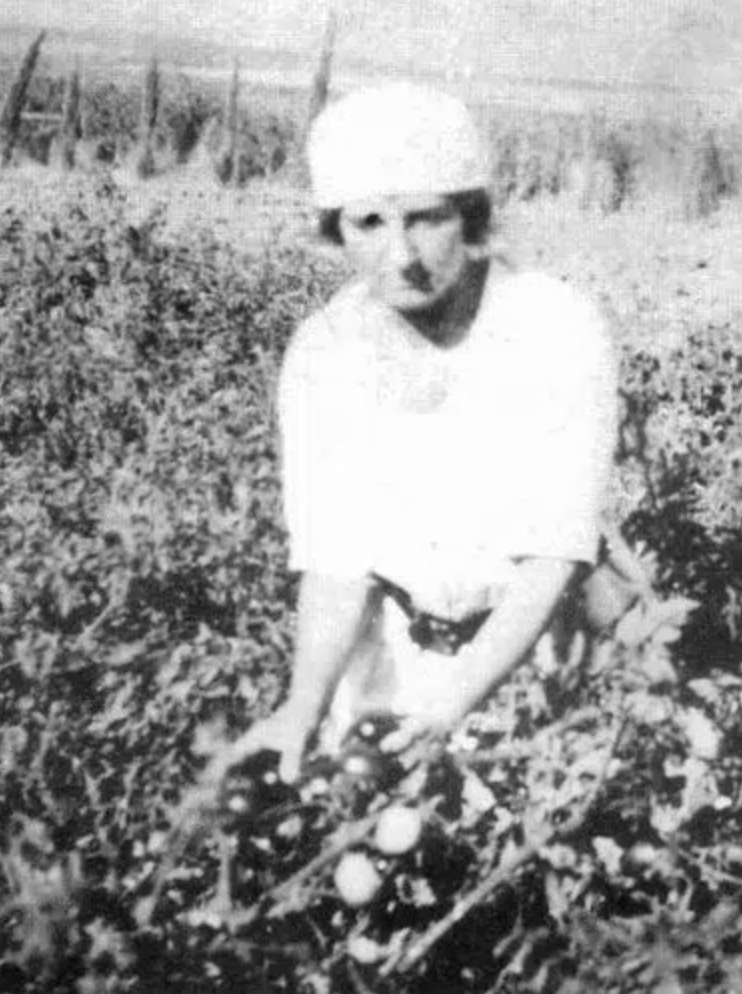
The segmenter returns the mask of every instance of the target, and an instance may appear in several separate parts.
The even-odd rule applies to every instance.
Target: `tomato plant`
[[[520,671],[449,740],[419,743],[392,760],[377,751],[378,727],[362,728],[337,761],[312,754],[301,783],[290,789],[276,780],[269,756],[216,784],[209,779],[210,755],[281,700],[291,654],[295,582],[286,569],[273,398],[277,371],[289,333],[345,276],[334,265],[279,240],[261,256],[247,256],[203,230],[169,237],[161,210],[132,225],[122,190],[106,178],[47,214],[5,209],[0,234],[0,989],[36,992],[158,991],[438,992],[728,994],[742,986],[740,813],[742,806],[738,464],[742,354],[732,327],[693,327],[672,350],[622,332],[624,418],[617,470],[619,516],[653,578],[656,596],[640,599],[611,631],[595,633],[575,617],[547,633]]]

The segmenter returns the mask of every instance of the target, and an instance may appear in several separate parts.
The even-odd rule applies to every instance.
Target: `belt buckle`
[[[408,629],[409,636],[418,646],[424,650],[451,656],[456,654],[461,647],[462,641],[460,634],[457,630],[460,626],[455,622],[449,622],[437,619],[427,614],[420,613],[410,623]]]

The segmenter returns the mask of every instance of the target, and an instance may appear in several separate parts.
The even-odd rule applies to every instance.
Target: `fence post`
[[[12,83],[0,115],[0,164],[4,167],[10,164],[20,131],[23,109],[31,80],[37,64],[42,44],[46,36],[46,32],[42,30],[31,44]]]
[[[141,107],[140,124],[140,140],[141,144],[136,166],[137,173],[140,178],[150,178],[156,171],[154,151],[154,137],[160,105],[160,88],[161,84],[158,58],[156,53],[151,57],[145,73]]]
[[[79,64],[77,62],[66,83],[61,126],[55,141],[54,156],[56,162],[63,170],[68,171],[74,168],[76,155],[76,146],[82,135],[81,100],[82,96]]]
[[[338,17],[336,7],[331,7],[328,13],[321,49],[319,63],[313,79],[307,115],[305,130],[307,134],[312,123],[325,106],[329,95],[331,72],[336,40]]]
[[[235,58],[228,92],[224,118],[222,128],[221,146],[218,152],[214,167],[219,181],[225,185],[233,181],[237,184],[239,180],[238,142],[239,132],[239,102],[240,84],[239,61]]]

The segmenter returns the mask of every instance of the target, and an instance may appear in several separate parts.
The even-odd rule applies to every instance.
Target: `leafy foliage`
[[[364,728],[334,763],[315,754],[295,789],[277,783],[266,756],[217,784],[210,758],[217,746],[274,706],[283,692],[292,639],[293,582],[286,570],[273,405],[276,372],[289,333],[344,275],[315,256],[278,244],[248,259],[203,230],[168,241],[161,211],[131,226],[121,191],[105,180],[49,217],[5,210],[0,225],[0,986],[4,990],[75,992],[171,991],[436,992],[728,994],[742,985],[740,815],[742,716],[736,645],[740,349],[731,328],[691,328],[672,350],[625,334],[624,415],[617,490],[627,533],[642,550],[660,596],[639,601],[610,634],[588,635],[578,617],[542,639],[528,664],[449,741],[415,746],[391,763]],[[345,853],[367,855],[382,880],[377,897],[351,907],[337,890],[335,872]],[[406,852],[380,852],[375,827],[385,809],[400,804],[420,811],[423,836]]]
[[[683,650],[690,664],[706,669],[710,661],[735,666],[739,663],[735,645],[742,616],[742,589],[740,585],[740,486],[739,463],[742,423],[739,386],[742,369],[742,353],[736,328],[730,324],[683,328],[680,343],[669,346],[628,335],[624,348],[624,393],[626,417],[622,441],[624,491],[636,495],[629,500],[631,532],[646,541],[659,558],[663,589],[682,591],[697,599],[701,606],[693,631],[687,634]]]

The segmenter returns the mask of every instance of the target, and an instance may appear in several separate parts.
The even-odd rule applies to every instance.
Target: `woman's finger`
[[[427,727],[426,723],[422,720],[418,718],[406,718],[396,730],[390,733],[381,740],[380,745],[380,749],[384,752],[395,753],[403,751],[411,745],[414,740],[426,731]]]
[[[303,742],[297,742],[295,741],[285,747],[282,751],[279,767],[279,775],[284,782],[289,783],[295,782],[299,777],[301,769],[301,763],[303,756]]]

